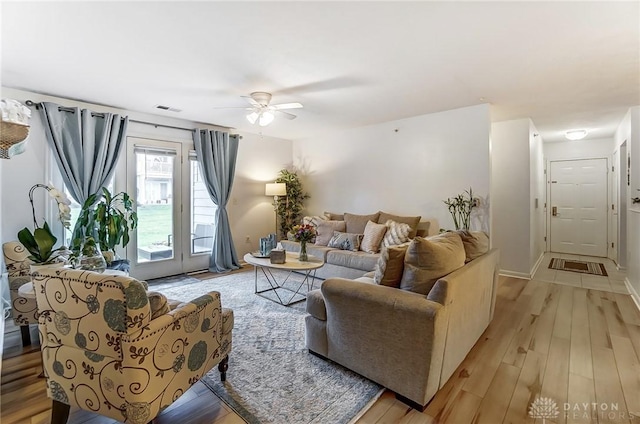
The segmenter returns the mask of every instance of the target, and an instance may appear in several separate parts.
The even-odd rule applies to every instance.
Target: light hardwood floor
[[[510,423],[535,422],[528,415],[529,406],[538,396],[549,397],[556,401],[561,413],[557,419],[547,419],[546,423],[640,423],[640,418],[630,419],[630,412],[640,417],[640,313],[628,295],[536,280],[529,281],[503,277],[500,282],[494,320],[456,372],[430,403],[424,413],[411,409],[387,392],[358,420],[358,424],[389,423],[415,424],[424,423]],[[44,380],[37,376],[41,372],[38,346],[22,349],[19,334],[8,327],[4,346],[1,393],[1,416],[3,424],[49,423],[50,401],[46,396]],[[199,383],[157,418],[157,423],[239,423],[244,422],[203,385]],[[72,408],[69,423],[111,424],[112,420]],[[564,402],[580,407],[567,417],[563,410]],[[594,410],[590,404],[586,410],[580,405],[594,402],[600,405]]]

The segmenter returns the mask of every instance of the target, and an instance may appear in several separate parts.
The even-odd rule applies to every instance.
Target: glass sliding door
[[[128,177],[128,191],[135,198],[138,217],[138,227],[132,239],[128,255],[131,260],[131,274],[137,278],[153,278],[182,273],[182,234],[181,215],[182,211],[181,180],[182,143],[128,137],[127,169]]]

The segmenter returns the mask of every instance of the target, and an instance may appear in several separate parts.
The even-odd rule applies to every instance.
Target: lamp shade
[[[265,189],[265,195],[268,196],[285,196],[286,194],[286,184],[284,183],[267,183]]]

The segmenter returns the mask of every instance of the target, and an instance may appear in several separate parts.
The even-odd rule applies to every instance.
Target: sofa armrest
[[[327,318],[327,349],[329,358],[423,405],[438,388],[447,323],[443,305],[429,300],[423,295],[394,288],[355,281],[335,278],[325,280],[321,288],[326,306]]]

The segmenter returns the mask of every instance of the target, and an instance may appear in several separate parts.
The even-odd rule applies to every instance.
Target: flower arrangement
[[[299,242],[308,242],[313,240],[316,236],[316,232],[315,228],[311,225],[307,224],[300,224],[302,225],[297,225],[292,228],[292,232],[295,240]]]
[[[292,229],[293,235],[296,241],[300,242],[300,248],[299,261],[307,261],[308,257],[306,249],[306,243],[312,241],[316,236],[316,232],[315,228],[311,225],[307,224],[303,224],[299,225],[295,225]]]
[[[50,183],[48,186],[43,184],[36,184],[32,186],[29,192],[29,200],[31,204],[34,227],[33,233],[26,227],[18,232],[18,238],[30,254],[29,258],[36,264],[48,264],[56,262],[61,252],[67,250],[64,246],[57,249],[53,249],[58,239],[53,235],[47,222],[44,219],[42,227],[39,226],[36,217],[33,196],[34,191],[38,188],[46,189],[51,197],[56,201],[58,209],[58,218],[65,228],[69,228],[71,216],[70,201],[64,193],[64,192],[57,189]]]

